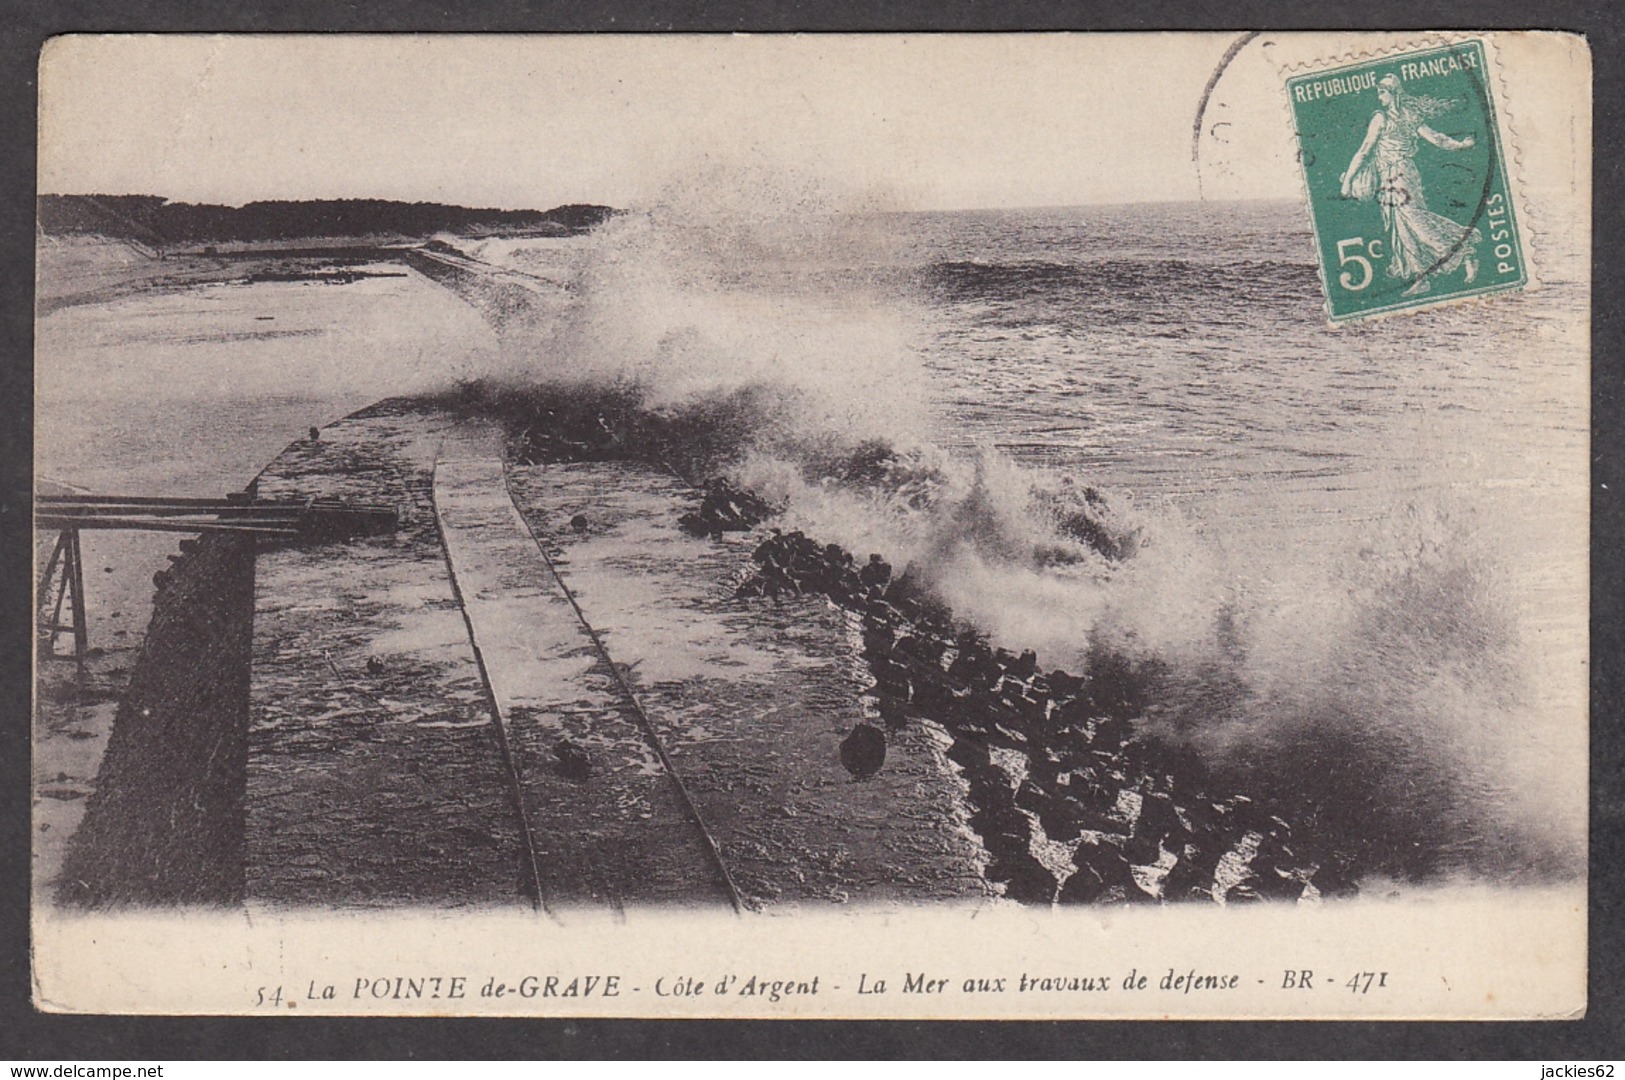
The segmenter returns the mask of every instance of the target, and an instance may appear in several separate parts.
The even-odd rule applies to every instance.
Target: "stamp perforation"
[[[1315,246],[1316,266],[1325,300],[1323,309],[1329,322],[1341,326],[1412,312],[1468,303],[1478,303],[1510,293],[1531,291],[1539,287],[1537,268],[1541,251],[1524,185],[1522,148],[1517,138],[1514,117],[1509,101],[1506,70],[1495,43],[1495,35],[1487,33],[1440,31],[1400,39],[1375,48],[1353,48],[1309,59],[1285,59],[1275,63],[1285,91],[1279,99],[1299,156],[1298,181]],[[1303,165],[1301,135],[1291,95],[1292,84],[1310,76],[1331,76],[1391,59],[1455,49],[1475,42],[1481,51],[1485,73],[1482,80],[1494,137],[1501,179],[1515,221],[1521,279],[1477,289],[1396,302],[1341,316],[1334,314],[1332,286],[1322,248],[1307,168]]]

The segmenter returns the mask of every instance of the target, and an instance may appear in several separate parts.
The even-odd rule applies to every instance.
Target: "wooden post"
[[[46,656],[54,656],[56,641],[63,631],[73,632],[75,661],[82,667],[88,651],[88,621],[85,602],[82,548],[78,529],[68,528],[60,533],[38,585],[36,600],[40,647]],[[70,609],[71,625],[64,625],[61,620],[64,605]],[[46,619],[44,609],[55,591],[55,596],[50,615]]]
[[[46,568],[40,578],[37,591],[36,606],[36,612],[43,615],[43,610],[51,594],[52,581],[64,549],[63,540],[63,535],[59,535],[53,549]],[[46,626],[42,625],[40,629],[44,630]]]
[[[76,662],[82,668],[86,659],[88,648],[88,623],[85,598],[82,549],[79,529],[73,529],[64,534],[69,538],[72,570],[72,623]]]

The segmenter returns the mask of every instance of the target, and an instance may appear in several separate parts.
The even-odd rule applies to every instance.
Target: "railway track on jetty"
[[[700,538],[679,524],[698,492],[671,473],[634,460],[534,461],[506,458],[502,426],[427,402],[382,402],[291,445],[257,480],[262,497],[274,500],[343,499],[397,507],[399,530],[337,543],[275,544],[260,549],[243,581],[241,674],[148,649],[137,675],[143,697],[122,709],[114,734],[149,715],[188,731],[203,721],[189,690],[240,678],[248,727],[242,812],[229,805],[206,824],[223,850],[240,812],[243,883],[227,890],[251,903],[455,907],[532,903],[551,912],[671,904],[764,908],[786,903],[937,901],[988,896],[996,880],[1022,884],[1009,898],[1053,902],[1058,878],[1035,872],[1025,820],[1034,814],[1049,835],[1080,839],[1060,902],[1093,902],[1147,892],[1132,873],[1181,845],[1171,875],[1196,873],[1180,890],[1218,898],[1218,876],[1239,881],[1278,827],[1244,800],[1188,789],[1153,745],[1104,734],[1099,686],[1064,688],[1060,672],[1045,677],[1057,697],[1047,718],[940,663],[910,663],[928,627],[897,627],[869,612],[854,642],[852,614],[818,593],[813,565],[790,599],[753,600],[736,587],[762,536],[738,532]],[[872,694],[887,725],[884,768],[855,780],[841,760],[844,738],[869,715]],[[89,882],[82,901],[176,894],[197,860],[190,843],[163,880]],[[1256,868],[1259,883],[1302,888],[1301,859],[1283,851]],[[150,768],[136,760],[106,786],[163,802]],[[171,611],[165,631],[184,636],[231,608]],[[189,577],[169,593],[203,598]],[[84,867],[106,867],[91,841]]]
[[[573,882],[594,885],[618,908],[631,895],[650,888],[674,898],[702,900],[714,890],[737,912],[745,905],[717,844],[642,703],[531,528],[513,504],[504,473],[502,431],[493,425],[463,425],[448,433],[435,469],[435,507],[452,579],[486,685],[519,815],[529,877],[538,903],[545,908]],[[616,812],[632,805],[643,824],[606,851],[596,835],[543,836],[531,824],[539,805],[564,801],[592,803],[601,827]],[[549,751],[557,763],[553,770],[525,768]],[[658,846],[663,858],[636,852],[639,846]],[[686,822],[688,836],[671,826]]]
[[[985,896],[980,850],[965,824],[960,788],[928,731],[898,732],[882,773],[857,783],[839,761],[840,740],[866,716],[848,619],[818,598],[763,608],[732,597],[752,541],[740,533],[721,543],[686,535],[677,522],[696,492],[668,472],[625,461],[535,465],[505,459],[500,426],[428,403],[382,402],[289,446],[259,481],[266,498],[344,497],[399,506],[398,534],[337,545],[291,545],[261,552],[257,571],[247,788],[247,896],[252,903],[466,906],[531,902],[555,913],[668,905],[755,909],[861,900],[883,903]]]

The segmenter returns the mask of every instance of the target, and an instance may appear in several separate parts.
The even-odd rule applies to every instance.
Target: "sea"
[[[1426,853],[1402,866],[1417,875],[1503,882],[1571,880],[1585,873],[1589,304],[1583,224],[1547,223],[1535,291],[1335,327],[1327,324],[1306,215],[1297,203],[1233,202],[916,213],[783,191],[690,192],[620,216],[584,238],[447,238],[471,259],[534,281],[535,304],[496,323],[423,276],[198,285],[61,308],[38,321],[37,474],[80,487],[136,493],[216,494],[241,487],[291,439],[382,396],[440,390],[466,380],[635,386],[651,410],[749,400],[757,445],[731,467],[734,477],[782,503],[795,527],[858,552],[880,551],[998,643],[1078,671],[1102,643],[1153,672],[1160,692],[1143,725],[1195,748],[1228,783],[1289,793],[1313,791],[1341,830]],[[1063,534],[1056,507],[1096,506],[1133,545],[1123,558],[1103,559]],[[819,464],[876,445],[891,453],[885,483],[848,484]]]

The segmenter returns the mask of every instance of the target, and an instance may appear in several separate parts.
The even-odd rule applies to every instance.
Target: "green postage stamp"
[[[1388,55],[1292,77],[1287,83],[1329,317],[1336,322],[1520,288],[1531,280],[1519,222],[1516,218],[1483,43],[1476,39]]]

